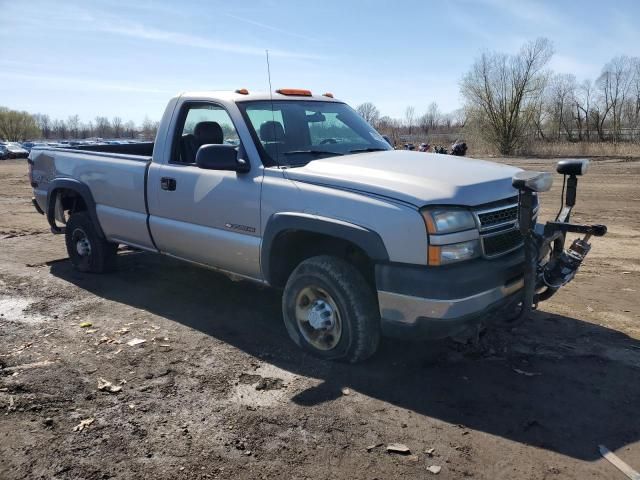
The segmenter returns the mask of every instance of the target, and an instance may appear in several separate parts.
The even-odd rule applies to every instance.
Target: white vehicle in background
[[[8,158],[12,159],[21,158],[27,158],[30,153],[19,144],[15,142],[1,142],[0,144],[7,150]]]

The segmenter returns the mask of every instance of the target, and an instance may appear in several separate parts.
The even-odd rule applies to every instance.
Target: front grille
[[[491,258],[505,254],[522,246],[523,242],[522,236],[518,229],[518,218],[519,212],[518,197],[512,197],[483,205],[476,209],[475,213],[480,232],[484,257]],[[537,216],[537,207],[534,211],[534,216]]]
[[[480,224],[482,230],[507,223],[516,221],[518,216],[518,205],[514,205],[503,209],[494,210],[478,213],[478,217]]]
[[[483,248],[485,256],[491,257],[503,254],[520,247],[523,243],[523,239],[522,235],[518,229],[515,229],[495,234],[483,236],[482,239]]]

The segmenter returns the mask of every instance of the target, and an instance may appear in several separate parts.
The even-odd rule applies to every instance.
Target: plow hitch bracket
[[[571,212],[576,202],[578,177],[586,173],[589,165],[588,160],[571,159],[558,162],[556,171],[564,176],[562,206],[555,220],[536,226],[534,220],[535,197],[538,193],[550,190],[553,180],[551,174],[546,172],[520,171],[512,179],[512,184],[519,192],[519,207],[518,212],[519,230],[523,237],[525,258],[524,269],[524,285],[521,309],[514,323],[524,320],[535,304],[549,298],[561,287],[571,281],[591,248],[588,242],[591,237],[600,237],[606,234],[607,226],[599,224],[580,224],[570,223]],[[573,241],[569,248],[565,248],[566,233],[577,233],[585,236]]]

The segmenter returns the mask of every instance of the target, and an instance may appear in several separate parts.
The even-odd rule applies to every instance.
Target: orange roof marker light
[[[278,93],[282,95],[297,96],[312,96],[312,94],[310,90],[301,89],[283,88],[284,89],[280,89],[276,90],[276,93]]]
[[[235,93],[244,95],[248,95],[249,93],[249,92],[246,88],[243,88],[235,90]]]
[[[323,96],[330,98],[334,98],[334,97],[333,93],[332,93],[326,92],[328,93],[324,93]]]

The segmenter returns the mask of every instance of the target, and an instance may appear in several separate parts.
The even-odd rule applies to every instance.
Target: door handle
[[[162,177],[160,181],[161,185],[161,189],[169,191],[175,191],[176,189],[176,180],[173,178],[166,177]]]

